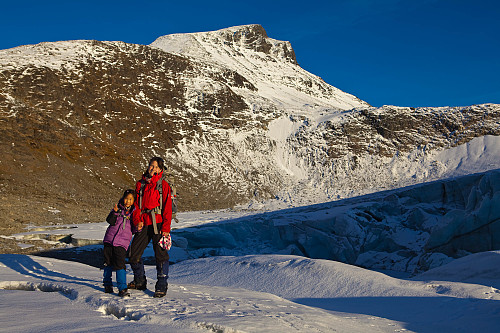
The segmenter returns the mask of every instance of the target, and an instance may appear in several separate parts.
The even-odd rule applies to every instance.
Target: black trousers
[[[105,266],[110,267],[116,270],[125,269],[126,251],[123,247],[115,246],[104,242],[104,247],[103,251],[105,263]]]
[[[168,261],[169,259],[168,251],[160,247],[158,243],[162,236],[161,231],[161,224],[157,224],[160,233],[155,235],[154,230],[152,225],[144,226],[140,232],[135,234],[131,244],[130,253],[129,263],[135,264],[140,262],[144,251],[148,245],[151,240],[153,241],[153,248],[155,256],[156,263],[163,263]]]

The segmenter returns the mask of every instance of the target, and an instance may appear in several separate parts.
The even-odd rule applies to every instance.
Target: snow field
[[[167,297],[160,299],[152,298],[156,272],[154,266],[147,266],[146,272],[149,282],[149,291],[131,291],[131,298],[120,298],[115,294],[105,294],[102,290],[102,271],[82,264],[54,259],[20,255],[0,255],[0,289],[2,313],[0,317],[0,327],[25,332],[58,329],[65,323],[67,328],[103,331],[110,327],[126,331],[143,328],[153,332],[163,329],[173,332],[215,331],[222,332],[398,332],[406,331],[425,332],[471,332],[479,329],[483,332],[496,332],[500,310],[500,250],[468,256],[411,279],[398,279],[379,273],[337,262],[292,256],[268,255],[205,258],[185,261],[171,266]],[[30,313],[32,320],[14,322],[11,317]],[[55,317],[56,309],[60,315]],[[467,273],[462,272],[468,266]]]
[[[141,291],[132,290],[131,297],[122,299],[115,294],[106,294],[102,292],[101,271],[82,264],[32,256],[14,255],[0,255],[0,270],[1,274],[0,295],[10,300],[10,306],[5,309],[6,313],[0,317],[0,327],[9,327],[14,331],[37,331],[41,329],[52,330],[65,322],[50,316],[46,320],[42,309],[46,307],[48,302],[60,312],[60,317],[69,318],[67,325],[76,329],[93,330],[95,323],[102,322],[102,318],[119,319],[121,323],[131,323],[123,328],[138,328],[137,324],[147,324],[147,330],[156,331],[161,328],[176,332],[201,331],[234,332],[364,332],[368,331],[391,332],[396,328],[404,330],[399,323],[381,318],[331,313],[318,308],[299,304],[272,294],[237,288],[199,285],[186,283],[178,283],[175,277],[171,279],[167,296],[161,299],[153,299],[151,290]],[[13,323],[11,316],[27,312],[34,313],[33,321]],[[152,290],[156,273],[153,266],[147,268],[148,286]],[[89,316],[87,324],[81,322],[82,316]],[[30,300],[26,302],[26,291],[31,291]]]

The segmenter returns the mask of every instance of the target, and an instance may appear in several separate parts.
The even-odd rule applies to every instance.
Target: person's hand
[[[162,236],[167,237],[168,237],[169,233],[170,232],[162,232]]]
[[[115,212],[118,212],[119,208],[118,210],[118,207],[116,203],[113,209]]]
[[[140,231],[143,229],[144,224],[141,220],[137,225],[137,230]]]

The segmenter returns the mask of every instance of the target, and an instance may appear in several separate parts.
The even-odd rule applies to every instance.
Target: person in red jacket
[[[162,177],[165,168],[163,159],[159,157],[153,157],[150,161],[147,169],[140,180],[136,184],[137,202],[136,200],[137,209],[140,209],[140,218],[134,221],[136,227],[138,231],[134,236],[131,245],[129,262],[134,274],[134,280],[128,284],[128,289],[134,289],[145,290],[147,287],[147,283],[142,255],[151,240],[153,241],[153,247],[155,256],[157,273],[157,279],[154,297],[162,297],[166,295],[168,284],[169,257],[168,251],[159,245],[159,241],[162,236],[168,236],[171,229],[172,208],[171,189],[169,185]]]

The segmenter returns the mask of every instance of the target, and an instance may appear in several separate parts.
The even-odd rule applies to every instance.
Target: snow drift
[[[383,274],[332,261],[280,255],[206,258],[186,261],[171,266],[169,291],[164,299],[153,299],[151,291],[132,291],[131,297],[123,299],[114,294],[105,294],[102,289],[102,272],[95,268],[77,263],[48,258],[18,255],[0,255],[0,328],[10,332],[24,332],[70,330],[118,330],[122,332],[146,331],[151,332],[194,332],[207,331],[230,332],[392,332],[396,331],[433,332],[470,332],[478,329],[486,333],[497,331],[500,298],[498,252],[486,252],[456,260],[457,265],[449,264],[412,279],[396,279]],[[153,288],[156,272],[155,266],[146,266],[146,274]],[[460,265],[469,266],[467,281],[460,281]],[[12,320],[27,312],[31,320]]]

